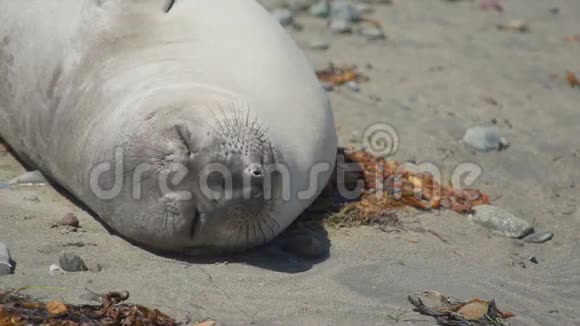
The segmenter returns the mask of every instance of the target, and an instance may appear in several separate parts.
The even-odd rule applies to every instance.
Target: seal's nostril
[[[262,177],[263,175],[263,169],[261,165],[259,164],[252,164],[246,168],[249,174],[253,177]]]

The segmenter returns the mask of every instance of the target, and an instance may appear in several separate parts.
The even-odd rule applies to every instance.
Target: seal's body
[[[151,248],[188,253],[204,253],[240,250],[266,242],[284,229],[312,202],[326,184],[334,165],[336,150],[336,132],[329,102],[303,54],[273,18],[253,0],[170,1],[166,0],[0,0],[0,134],[20,157],[65,188],[89,207],[109,226],[128,238]]]

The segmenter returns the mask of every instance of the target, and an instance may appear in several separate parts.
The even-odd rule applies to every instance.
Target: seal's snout
[[[264,169],[263,165],[254,163],[252,163],[248,165],[246,169],[246,174],[253,178],[263,178],[264,174]]]

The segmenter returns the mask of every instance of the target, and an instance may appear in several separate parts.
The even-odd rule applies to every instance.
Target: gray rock
[[[485,152],[493,150],[501,150],[508,147],[509,144],[505,138],[501,136],[499,131],[497,127],[474,127],[467,130],[464,136],[463,141],[475,149],[479,151]]]
[[[335,33],[339,33],[342,34],[347,33],[351,33],[352,31],[352,25],[349,21],[342,19],[331,19],[329,25],[330,30]]]
[[[309,7],[308,12],[310,16],[325,18],[329,16],[330,12],[330,6],[328,1],[326,0],[320,0]]]
[[[310,49],[315,50],[327,50],[330,46],[328,42],[321,41],[317,40],[316,40],[309,42],[309,44],[308,45]]]
[[[360,35],[364,36],[366,39],[371,40],[382,40],[386,39],[386,37],[384,32],[381,27],[376,27],[372,26],[374,27],[366,27],[362,28],[358,31]]]
[[[63,252],[59,257],[59,261],[60,267],[64,270],[69,272],[88,271],[88,269],[84,261],[78,256],[67,252]]]
[[[541,231],[529,235],[521,239],[525,242],[530,243],[543,243],[552,239],[554,235],[553,233],[546,231]]]
[[[480,205],[473,208],[475,213],[468,218],[475,223],[487,228],[494,234],[512,238],[521,238],[533,233],[533,227],[529,222],[517,217],[506,211],[500,208],[488,205]]]
[[[0,276],[3,276],[11,274],[14,272],[14,265],[15,265],[11,257],[10,252],[7,246],[7,245],[2,242],[0,242]]]
[[[292,11],[287,9],[274,9],[271,13],[274,18],[284,27],[289,26],[294,24],[294,15]]]
[[[360,21],[362,17],[362,13],[358,9],[358,8],[349,1],[343,0],[333,0],[330,5],[330,12],[329,14],[331,19],[338,20],[343,20],[349,22],[356,22]]]
[[[532,256],[529,257],[528,260],[533,263],[536,264],[540,263],[539,262],[537,258],[538,257],[536,257],[532,255]]]

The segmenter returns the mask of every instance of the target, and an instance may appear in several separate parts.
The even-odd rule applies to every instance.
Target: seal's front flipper
[[[45,178],[40,171],[31,171],[23,174],[9,181],[8,180],[8,185],[13,185],[34,184],[47,184],[48,182],[46,178]]]

